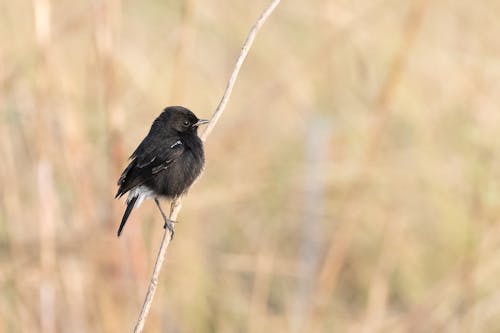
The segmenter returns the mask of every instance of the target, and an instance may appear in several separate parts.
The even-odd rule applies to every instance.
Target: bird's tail
[[[127,201],[127,205],[126,209],[122,218],[122,220],[118,230],[117,235],[119,237],[126,222],[139,196],[135,196],[128,200]]]

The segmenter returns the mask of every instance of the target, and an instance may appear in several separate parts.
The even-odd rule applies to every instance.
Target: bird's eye
[[[188,120],[185,120],[183,123],[184,126],[188,127],[190,123]]]

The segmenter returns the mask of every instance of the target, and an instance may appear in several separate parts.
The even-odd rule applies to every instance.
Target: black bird
[[[200,120],[188,109],[181,106],[172,106],[166,108],[154,121],[148,134],[143,140],[130,157],[130,162],[123,172],[118,181],[119,188],[114,198],[118,198],[128,192],[127,206],[117,233],[118,238],[133,208],[139,207],[143,200],[152,197],[157,205],[165,222],[164,227],[170,229],[173,238],[173,223],[166,217],[159,203],[159,198],[175,199],[185,192],[201,172],[204,164],[204,155],[203,144],[197,133],[198,126],[210,122],[206,120]]]

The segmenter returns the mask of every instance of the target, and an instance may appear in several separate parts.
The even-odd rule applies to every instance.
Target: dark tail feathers
[[[117,233],[118,238],[121,234],[123,228],[138,198],[138,196],[136,196],[131,199],[131,200],[127,202],[127,206],[125,211],[120,225]]]

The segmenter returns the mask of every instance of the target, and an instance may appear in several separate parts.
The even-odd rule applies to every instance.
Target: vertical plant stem
[[[244,43],[239,56],[234,67],[226,87],[224,93],[205,130],[199,137],[204,141],[212,131],[223,112],[228,102],[240,70],[251,47],[258,31],[280,2],[280,0],[273,0],[253,25]],[[136,324],[134,330],[135,333],[143,332],[144,325],[150,309],[158,283],[158,277],[167,254],[168,245],[170,244],[171,232],[166,228],[164,233],[156,260],[148,290]],[[182,199],[179,198],[173,201],[170,214],[170,220],[176,220],[182,205]]]

